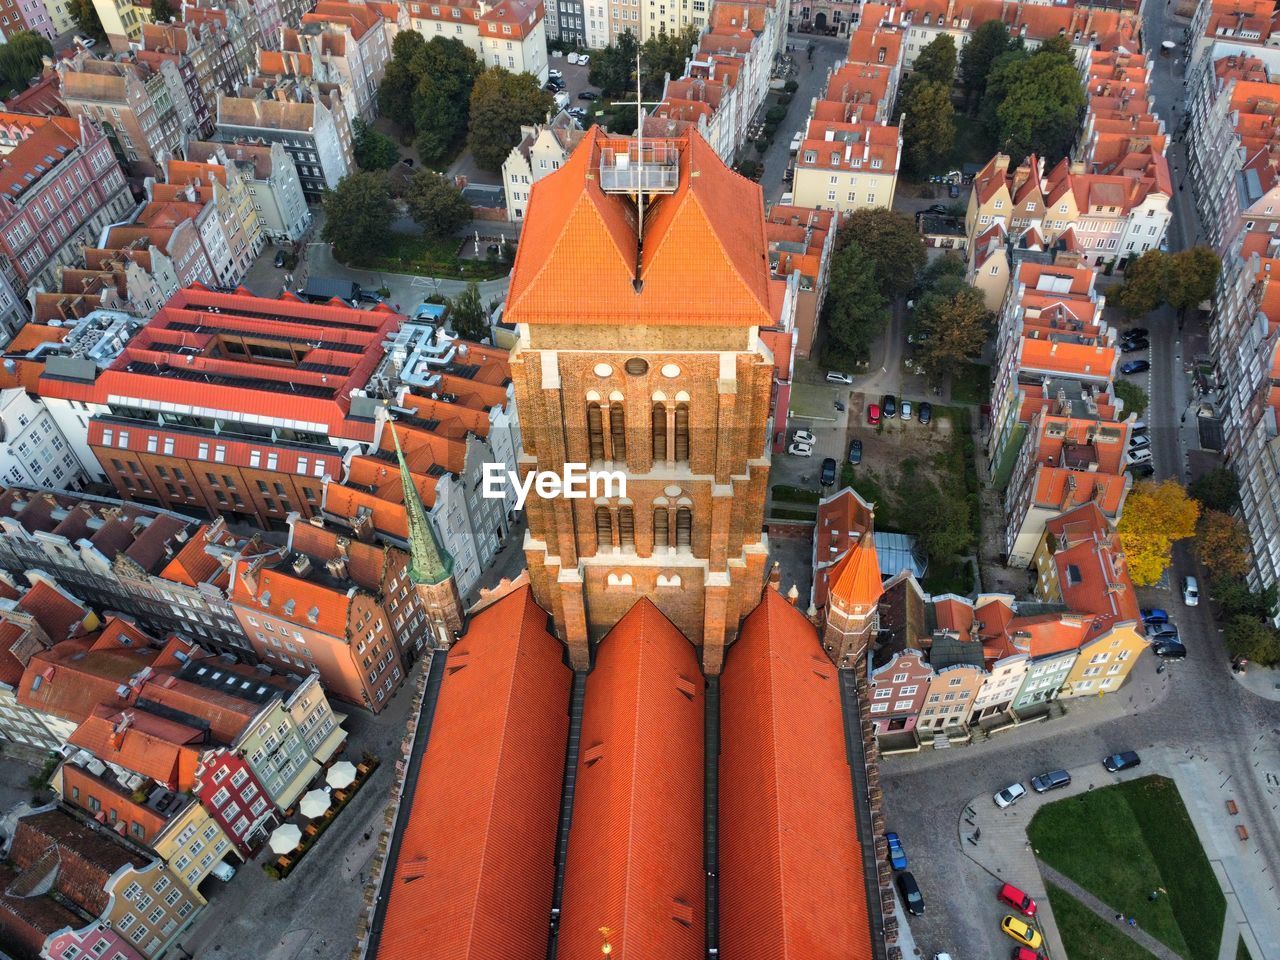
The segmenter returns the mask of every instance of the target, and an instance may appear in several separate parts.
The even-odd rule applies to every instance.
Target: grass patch
[[[1143,929],[1189,960],[1216,960],[1226,903],[1174,784],[1166,778],[1153,776],[1094,791],[1042,807],[1027,831],[1038,856],[1126,916],[1135,916]],[[1150,891],[1165,890],[1154,902],[1148,899]]]
[[[895,498],[889,496],[886,488],[880,484],[885,481],[873,471],[863,468],[856,468],[846,463],[847,471],[842,479],[865,501],[875,506],[875,529],[901,533],[901,527],[897,519],[897,515]]]
[[[392,232],[387,234],[381,251],[353,260],[351,265],[359,268],[453,279],[488,280],[506,275],[510,268],[501,262],[485,260],[465,260],[458,256],[466,241],[456,238],[441,240],[431,240],[423,236]]]
[[[772,487],[772,497],[774,501],[817,505],[821,495],[818,491],[786,485],[779,484]]]
[[[1068,956],[1072,960],[1088,960],[1092,958],[1105,958],[1109,960],[1154,960],[1151,954],[1091,911],[1073,897],[1049,883],[1048,890],[1051,907],[1059,932]]]
[[[948,563],[931,562],[921,585],[926,591],[934,595],[951,593],[963,596],[969,595],[973,589],[974,579],[971,563],[966,559],[952,558]]]
[[[989,402],[991,389],[989,365],[974,363],[960,364],[952,374],[951,391],[952,402],[962,404],[977,405]]]
[[[1238,941],[1236,956],[1237,960],[1253,960],[1251,954],[1242,937]]]

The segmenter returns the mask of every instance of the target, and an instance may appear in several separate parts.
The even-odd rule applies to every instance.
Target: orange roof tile
[[[744,960],[863,960],[873,955],[864,870],[860,849],[845,743],[837,671],[823,653],[814,627],[773,589],[767,589],[761,604],[747,617],[728,655],[721,682],[720,831],[720,938],[724,956]]]
[[[375,960],[503,960],[542,957],[547,948],[560,794],[567,739],[570,672],[562,663],[562,646],[547,630],[547,615],[533,601],[527,585],[475,615],[467,632],[450,651],[417,786],[405,800],[411,807],[397,860],[389,866],[392,878]]]
[[[586,689],[577,784],[566,866],[559,952],[565,958],[598,957],[603,940],[599,928],[608,927],[616,960],[700,960],[704,955],[705,876],[703,870],[703,727],[704,683],[693,646],[647,597],[642,597],[602,640]]]
[[[673,194],[654,198],[646,211],[643,247],[638,251],[634,203],[623,195],[604,192],[599,174],[601,159],[633,148],[635,140],[608,136],[593,126],[561,169],[535,184],[512,275],[505,316],[508,323],[605,323],[619,325],[703,325],[766,326],[771,322],[768,285],[769,273],[760,188],[728,169],[695,131],[668,141],[645,140],[646,149],[670,151],[678,158],[678,186]],[[584,290],[581,277],[590,276],[593,282]],[[564,309],[566,301],[575,304],[572,312]]]
[[[115,706],[100,704],[80,725],[67,742],[87,750],[103,761],[113,764],[168,785],[170,789],[186,791],[192,788],[204,738],[202,731],[137,709],[121,710]]]

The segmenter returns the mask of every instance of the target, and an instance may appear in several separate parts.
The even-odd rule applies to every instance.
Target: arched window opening
[[[592,402],[588,407],[587,414],[587,420],[590,456],[593,461],[604,461],[603,419],[600,404]]]
[[[615,404],[610,407],[610,424],[612,451],[612,460],[618,462],[626,460],[625,412],[621,405]]]
[[[676,547],[691,547],[692,515],[691,509],[682,506],[677,513]]]
[[[680,462],[686,462],[689,458],[689,411],[688,404],[682,403],[677,405],[675,413],[675,461]]]

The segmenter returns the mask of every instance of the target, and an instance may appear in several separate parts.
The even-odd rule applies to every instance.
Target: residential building
[[[12,34],[25,30],[36,33],[51,41],[58,35],[54,22],[43,0],[5,0],[0,6],[0,36],[5,42]]]
[[[38,570],[97,609],[119,611],[158,637],[176,633],[199,643],[215,653],[230,653],[240,659],[254,661],[253,649],[242,631],[226,595],[228,569],[236,557],[262,548],[256,541],[245,541],[229,533],[222,519],[205,525],[184,516],[132,503],[83,495],[54,494],[11,488],[0,492],[0,566],[16,576]]]
[[[409,27],[429,40],[438,35],[458,39],[475,52],[484,65],[501,67],[515,73],[526,72],[533,74],[542,85],[548,78],[548,65],[544,3],[540,0],[498,0],[492,3],[475,0],[455,0],[446,3],[408,2]]]
[[[189,134],[186,121],[199,115],[201,111],[190,104],[186,86],[170,61],[162,61],[160,70],[131,56],[115,60],[98,60],[82,50],[73,57],[57,61],[62,99],[71,117],[94,121],[103,129],[121,163],[136,177],[158,176],[168,158],[181,157]]]
[[[52,59],[44,64],[42,72],[26,89],[12,95],[5,100],[5,107],[9,112],[42,116],[69,116],[60,98],[60,84],[58,72],[52,67]]]
[[[136,42],[140,39],[143,26],[151,21],[149,4],[145,5],[138,0],[93,0],[93,5],[113,52],[117,53],[126,52],[131,42]]]
[[[28,747],[44,752],[60,748],[70,731],[64,721],[19,701],[18,696],[24,672],[34,656],[63,642],[92,631],[98,626],[96,616],[76,598],[43,579],[37,578],[26,591],[19,589],[17,578],[7,575],[0,582],[0,645],[4,651],[0,659],[0,737],[19,748]]]
[[[571,48],[586,46],[586,14],[583,0],[552,0],[545,8],[545,29],[548,39],[557,40]]]
[[[1275,109],[1280,83],[1276,78],[1280,63],[1280,50],[1262,49],[1243,52],[1233,45],[1215,44],[1207,50],[1188,76],[1188,174],[1208,243],[1223,258],[1235,247],[1241,233],[1255,232],[1273,235],[1280,226],[1280,189],[1276,172],[1280,165],[1280,135],[1277,131]]]
[[[52,36],[57,36],[74,29],[77,25],[73,11],[73,7],[69,0],[44,0],[44,6],[52,26],[53,32]]]
[[[796,156],[792,189],[795,205],[835,211],[840,214],[866,208],[891,208],[902,155],[902,140],[899,128],[889,123],[900,72],[899,62],[880,62],[880,54],[901,56],[902,44],[878,39],[875,25],[868,25],[868,39],[850,43],[851,55],[866,57],[867,62],[837,62],[829,71],[824,94],[815,101]]]
[[[21,884],[34,878],[7,865],[0,866],[0,883],[4,884],[0,897],[0,935],[3,939],[5,956],[20,960],[48,957],[102,956],[115,960],[141,960],[141,956],[126,939],[104,922],[96,919],[87,922],[83,913],[61,900],[51,891],[28,896]]]
[[[224,746],[206,752],[196,770],[195,786],[201,802],[242,856],[247,859],[253,848],[262,838],[276,810],[246,759],[237,752]]]
[[[788,280],[795,276],[796,291],[794,315],[794,326],[796,334],[795,356],[799,359],[809,359],[813,353],[822,309],[827,289],[827,280],[836,232],[835,213],[830,211],[776,204],[768,209],[765,228],[773,277],[779,280]]]
[[[151,316],[179,289],[179,282],[174,262],[164,250],[182,248],[160,229],[128,227],[110,229],[104,239],[110,243],[113,236],[122,246],[115,248],[92,247],[84,250],[84,267],[63,269],[59,290],[48,294],[36,294],[36,321],[58,320],[60,324],[78,322],[90,313],[100,309],[141,317]]]
[[[521,127],[521,139],[504,162],[501,173],[505,193],[508,219],[517,223],[523,223],[532,185],[564,164],[583,136],[582,127],[563,110],[547,123]]]
[[[67,440],[39,398],[18,387],[0,389],[0,483],[59,490],[80,488],[87,480]]]
[[[239,285],[265,242],[255,199],[244,179],[221,164],[170,160],[166,166],[166,183],[152,185],[151,192],[154,200],[202,203],[210,213],[205,215],[212,223],[200,227],[201,238],[220,285],[234,287]],[[146,216],[145,208],[139,219]]]
[[[264,239],[277,244],[297,243],[305,236],[312,223],[312,217],[294,163],[280,141],[267,145],[255,145],[244,143],[217,143],[193,142],[188,145],[187,156],[191,162],[221,165],[227,172],[226,176],[239,178],[247,190],[258,227]]]
[[[168,87],[180,128],[186,138],[208,136],[213,131],[212,102],[206,99],[194,63],[186,54],[168,50],[155,50],[142,49],[134,50],[132,55],[135,61],[148,67],[163,78]]]
[[[32,871],[27,880],[48,876],[53,862],[52,889],[90,916],[102,920],[106,926],[124,936],[144,960],[155,960],[164,954],[195,919],[206,900],[165,869],[161,861],[149,857],[107,829],[84,822],[60,808],[46,808],[18,820],[9,858],[20,871]]]
[[[113,158],[111,147],[98,124],[86,117],[69,118],[0,113],[0,149],[6,162],[0,176],[0,251],[14,275],[0,285],[0,315],[12,325],[18,309],[12,295],[25,296],[30,288],[53,289],[62,268],[76,261],[83,246],[90,246],[105,226],[126,217],[133,204],[123,174]]]
[[[879,664],[879,658],[867,660],[868,680],[871,700],[870,709],[877,739],[891,746],[899,742],[914,743],[915,728],[928,693],[933,672],[920,649],[903,649],[892,653]]]
[[[880,569],[873,534],[873,507],[848,486],[819,501],[813,548],[813,581],[810,610],[824,621],[823,645],[829,657],[843,668],[858,663],[879,630],[878,605],[882,593]]]
[[[335,85],[290,83],[268,88],[242,87],[237,96],[218,95],[217,126],[219,139],[233,143],[244,142],[261,145],[280,143],[293,159],[303,191],[309,203],[318,203],[325,189],[335,188],[340,180],[355,168],[350,118],[339,88]]]
[[[398,327],[398,316],[385,308],[367,311],[344,307],[305,304],[292,297],[272,300],[241,294],[221,294],[195,287],[179,291],[103,370],[89,362],[56,378],[46,374],[41,383],[41,395],[92,406],[96,413],[86,424],[87,442],[113,487],[126,498],[279,528],[294,509],[309,517],[320,509],[324,476],[340,476],[345,452],[374,440],[374,401],[350,393],[363,387],[382,355],[382,340]],[[175,403],[184,410],[181,423],[158,425],[153,413]],[[230,348],[227,336],[254,336],[254,346]]]
[[[1280,44],[1280,38],[1273,36],[1276,29],[1276,11],[1273,5],[1263,0],[1208,0],[1208,2],[1197,4],[1187,34],[1190,39],[1187,63],[1198,62],[1205,51],[1219,43],[1227,43],[1246,48],[1274,48]]]

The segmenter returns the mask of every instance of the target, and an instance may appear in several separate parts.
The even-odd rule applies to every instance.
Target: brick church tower
[[[626,475],[626,495],[600,487],[582,499],[528,497],[525,551],[536,600],[549,611],[577,669],[590,664],[590,649],[640,598],[647,597],[698,647],[706,674],[716,675],[742,618],[758,604],[765,576],[767,545],[762,529],[767,487],[773,358],[757,332],[773,322],[783,284],[771,280],[760,188],[730,171],[696,132],[673,139],[612,138],[594,127],[560,170],[535,185],[511,280],[505,319],[519,328],[511,362],[524,446],[520,470],[562,473],[566,462]]]
[[[462,603],[453,574],[453,559],[438,542],[404,458],[395,428],[391,427],[402,484],[410,559],[408,574],[420,601],[426,612],[430,636],[425,645],[431,649],[448,650],[457,631],[461,630],[463,619]]]

